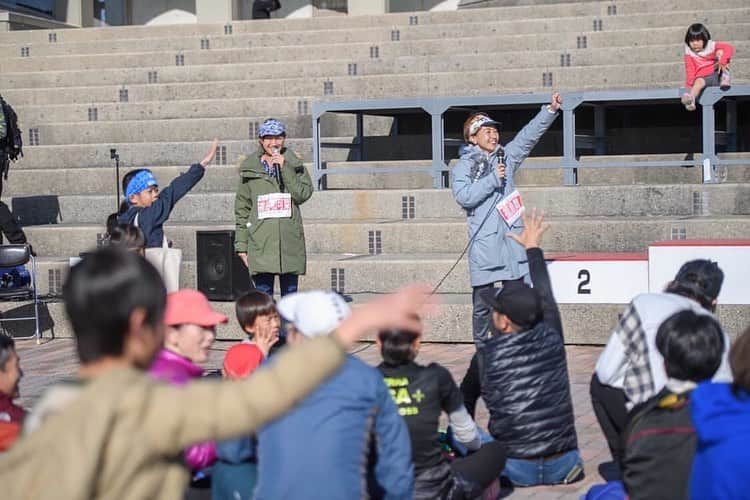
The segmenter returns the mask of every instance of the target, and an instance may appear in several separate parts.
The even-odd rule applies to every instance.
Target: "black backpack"
[[[0,139],[0,173],[7,179],[10,162],[16,162],[19,157],[23,157],[22,145],[23,147],[22,133],[18,125],[18,118],[15,110],[0,96],[0,104],[2,107],[2,112],[4,116],[6,133],[5,137]]]

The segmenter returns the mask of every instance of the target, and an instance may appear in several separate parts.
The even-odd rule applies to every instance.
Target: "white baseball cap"
[[[338,294],[331,291],[315,290],[313,291],[299,292],[285,296],[277,303],[277,310],[284,319],[294,324],[297,329],[305,336],[309,338],[330,334],[346,318],[351,314],[351,309],[344,299]]]

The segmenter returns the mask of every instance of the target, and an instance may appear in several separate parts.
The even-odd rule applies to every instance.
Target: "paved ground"
[[[576,416],[576,424],[581,452],[585,463],[586,478],[581,482],[566,486],[521,488],[505,493],[509,499],[578,499],[592,484],[603,481],[598,472],[599,464],[609,461],[609,455],[604,438],[596,422],[588,396],[588,384],[597,357],[602,348],[586,346],[568,346],[567,351],[572,393]],[[25,377],[21,383],[21,403],[28,407],[32,405],[46,387],[57,380],[75,375],[77,363],[73,341],[68,339],[55,339],[38,346],[32,341],[19,341],[18,348]],[[460,381],[467,367],[474,349],[472,345],[456,344],[423,344],[418,361],[424,363],[435,361],[444,365],[452,372],[456,380]],[[218,368],[225,352],[233,342],[217,342],[214,346],[207,368]],[[373,364],[379,362],[379,351],[371,344],[361,344],[358,354],[363,360]],[[478,410],[478,423],[486,429],[487,411],[480,404]]]

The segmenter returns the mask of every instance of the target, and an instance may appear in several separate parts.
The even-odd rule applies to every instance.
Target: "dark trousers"
[[[601,429],[605,436],[614,462],[619,466],[624,455],[625,445],[622,438],[627,422],[628,412],[626,406],[626,397],[623,390],[601,384],[595,372],[590,382],[590,393],[592,406]]]
[[[485,290],[495,288],[494,282],[489,284],[473,287],[472,292],[472,303],[473,307],[472,316],[472,329],[473,339],[476,347],[479,348],[486,339],[489,329],[491,321],[491,308],[480,298],[480,294]]]
[[[253,274],[252,278],[255,284],[256,289],[269,295],[273,296],[274,292],[275,276],[278,275],[271,273],[259,273],[257,274]],[[282,297],[289,294],[297,292],[298,286],[299,274],[281,274],[279,275],[280,294]]]
[[[0,201],[0,229],[7,239],[10,244],[23,244],[27,242],[25,234],[16,222],[8,206],[4,202]],[[2,234],[0,236],[0,245],[3,241]],[[0,174],[0,183],[2,178]]]
[[[474,418],[477,401],[481,395],[481,387],[479,363],[478,353],[476,351],[472,358],[468,369],[460,385],[460,389],[464,399],[464,404],[469,414]]]
[[[487,335],[491,326],[491,308],[481,299],[480,295],[484,290],[496,288],[494,283],[491,283],[474,287],[472,288],[472,303],[473,307],[472,318],[472,330],[474,342],[477,348],[481,347],[482,343],[487,339]],[[505,280],[508,281],[523,281],[523,277],[517,280]],[[500,283],[506,283],[504,281]]]
[[[450,466],[454,473],[477,486],[477,491],[473,491],[472,496],[481,497],[481,492],[491,484],[494,480],[498,478],[505,465],[506,459],[506,455],[504,447],[498,441],[492,441],[482,445],[480,449],[464,457],[458,458],[451,462]]]

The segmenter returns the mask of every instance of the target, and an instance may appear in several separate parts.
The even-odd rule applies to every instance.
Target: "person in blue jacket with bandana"
[[[504,147],[500,143],[499,124],[483,113],[473,113],[464,124],[464,138],[467,144],[462,147],[460,160],[451,172],[451,183],[453,195],[459,205],[466,211],[469,239],[474,238],[469,248],[469,264],[473,306],[472,325],[474,343],[479,347],[485,339],[489,327],[491,310],[479,299],[479,294],[485,289],[494,287],[496,283],[524,279],[528,276],[529,270],[524,248],[506,236],[510,232],[521,234],[523,227],[521,219],[506,221],[496,207],[501,202],[507,203],[506,214],[512,213],[518,201],[514,178],[515,174],[538,141],[558,116],[562,101],[560,93],[552,94],[550,104],[543,106],[539,113]]]

